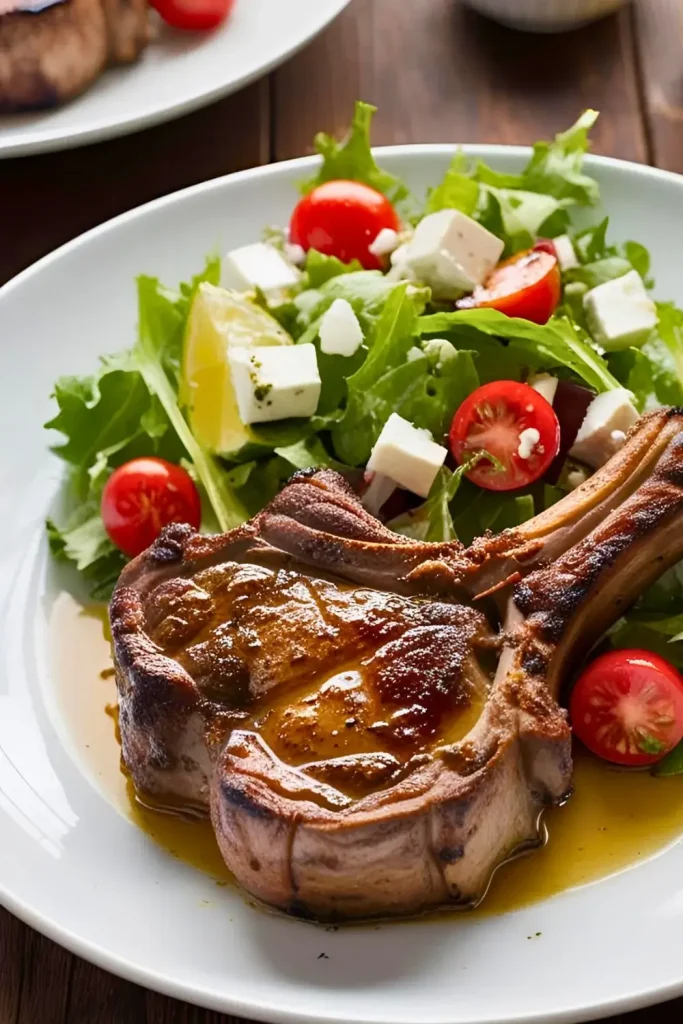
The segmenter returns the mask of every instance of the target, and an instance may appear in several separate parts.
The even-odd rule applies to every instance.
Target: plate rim
[[[321,17],[315,17],[317,2],[313,8],[314,16],[302,36],[281,53],[236,79],[207,90],[196,91],[191,95],[160,108],[156,107],[139,114],[134,114],[122,120],[103,119],[86,128],[67,131],[63,129],[38,129],[27,138],[16,141],[3,141],[3,132],[0,127],[0,160],[79,148],[138,132],[184,116],[237,92],[263,77],[293,57],[311,42],[341,14],[352,0],[325,0],[329,6]]]
[[[101,943],[87,939],[10,891],[0,876],[0,905],[27,925],[74,954],[117,976],[156,992],[212,1010],[276,1024],[319,1024],[319,1018],[306,1011],[295,1011],[246,1001],[227,993],[219,997],[198,985],[191,986],[108,951]],[[305,156],[277,163],[254,167],[196,184],[158,198],[123,213],[79,235],[41,258],[0,287],[0,317],[4,299],[53,263],[95,240],[146,214],[215,190],[219,191],[229,182],[245,180],[265,180],[294,172],[298,175],[314,168],[321,160],[316,156]],[[574,1010],[570,1007],[557,1011],[517,1014],[487,1020],[487,1024],[577,1024],[643,1008],[683,995],[683,969],[680,980],[660,987],[643,989]],[[531,147],[480,143],[420,143],[373,148],[377,158],[430,155],[449,158],[457,147],[474,156],[489,160],[512,155],[519,158],[531,155]],[[587,157],[586,167],[610,169],[683,187],[683,175],[645,164],[592,154]],[[327,1016],[329,1024],[346,1024],[348,1017]],[[353,1018],[353,1024],[377,1024],[375,1019]]]

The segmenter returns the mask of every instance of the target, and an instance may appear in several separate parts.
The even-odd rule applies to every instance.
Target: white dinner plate
[[[286,223],[296,195],[296,183],[311,173],[312,160],[306,159],[238,174],[164,198],[96,229],[49,256],[0,290],[3,396],[0,417],[0,899],[13,913],[76,953],[142,985],[219,1010],[268,1021],[406,1024],[492,1024],[496,1022],[581,1021],[683,994],[683,845],[675,843],[655,857],[602,881],[499,916],[452,916],[419,923],[395,923],[331,930],[257,910],[237,893],[166,853],[124,815],[91,757],[101,741],[105,684],[93,671],[91,646],[98,649],[96,622],[72,642],[64,623],[63,579],[47,555],[42,521],[58,496],[61,465],[48,453],[42,424],[53,413],[49,393],[57,375],[90,371],[100,355],[130,345],[136,324],[134,274],[147,271],[170,283],[186,278],[202,265],[205,254],[259,239],[264,224]],[[588,165],[600,181],[615,238],[638,238],[652,249],[658,295],[683,301],[680,222],[683,205],[683,178],[643,167],[594,158]],[[452,152],[447,146],[416,146],[381,150],[380,161],[420,193],[439,179]],[[479,146],[469,150],[507,172],[520,170],[526,150]]]
[[[267,72],[300,49],[341,12],[350,0],[237,0],[233,14],[221,28],[210,34],[175,31],[161,24],[158,35],[136,64],[108,70],[81,96],[69,103],[50,110],[0,116],[0,158],[73,147],[128,133],[184,114],[239,89]]]

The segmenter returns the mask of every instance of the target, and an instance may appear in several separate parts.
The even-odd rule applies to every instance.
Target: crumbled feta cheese
[[[575,250],[573,242],[569,235],[565,234],[556,237],[552,239],[560,268],[563,272],[576,268],[580,265]]]
[[[648,295],[641,276],[633,270],[623,276],[600,285],[586,293],[583,301],[589,327],[596,341],[608,352],[642,344],[658,323],[656,306]]]
[[[421,349],[416,346],[412,346],[408,351],[406,357],[406,362],[411,362],[415,361],[424,357],[424,353]]]
[[[302,246],[296,243],[286,242],[284,248],[285,256],[292,265],[299,267],[303,265],[306,259],[306,252]]]
[[[538,430],[530,427],[523,430],[519,436],[519,444],[517,453],[520,459],[528,460],[535,451],[540,441],[540,434]]]
[[[542,373],[531,376],[528,382],[531,387],[545,398],[547,402],[551,405],[553,404],[559,382],[559,379],[547,373]]]
[[[368,470],[388,477],[397,484],[426,499],[436,476],[447,456],[447,450],[433,441],[428,431],[421,430],[397,414],[393,412],[384,426],[367,463]]]
[[[407,262],[407,257],[410,250],[410,243],[404,243],[394,250],[390,256],[391,269],[387,273],[387,279],[394,280],[415,280],[415,274],[409,266]]]
[[[228,350],[228,361],[240,417],[244,425],[298,417],[304,418],[312,416],[317,408],[321,387],[314,344],[266,346],[250,348],[233,348]]]
[[[260,289],[269,301],[280,301],[288,290],[298,284],[300,277],[299,272],[278,250],[268,243],[260,242],[230,251],[222,261],[221,285],[225,288],[242,292]]]
[[[376,515],[396,489],[396,483],[388,477],[380,473],[374,473],[366,474],[366,479],[369,475],[370,480],[366,489],[362,496],[362,502],[364,506],[371,514]]]
[[[397,232],[390,228],[382,228],[372,243],[368,247],[370,253],[379,258],[390,255],[398,247],[399,236]]]
[[[353,355],[363,343],[363,333],[359,322],[350,303],[345,299],[337,298],[322,316],[319,328],[320,345],[321,351],[327,354],[335,354],[348,357]]]
[[[445,209],[426,216],[418,224],[404,261],[417,277],[431,287],[435,297],[446,299],[456,298],[464,291],[472,291],[477,285],[481,285],[499,260],[504,248],[504,243],[474,220],[457,210]]]
[[[605,464],[623,444],[630,429],[640,416],[631,401],[632,393],[624,389],[615,389],[598,395],[591,403],[569,454],[573,457],[596,469]]]
[[[573,490],[584,484],[587,480],[589,476],[588,472],[585,470],[577,467],[577,468],[570,470],[567,476],[567,485]]]

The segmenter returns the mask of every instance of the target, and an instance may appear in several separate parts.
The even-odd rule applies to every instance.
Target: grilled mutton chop
[[[0,1],[0,112],[50,107],[75,97],[90,85],[109,64],[127,63],[136,60],[148,43],[150,36],[149,7],[146,0],[45,0],[44,9],[32,10],[29,0],[17,0],[4,4]]]
[[[111,605],[124,759],[139,789],[169,802],[210,808],[216,835],[228,866],[249,892],[279,908],[323,919],[413,913],[445,902],[473,905],[484,895],[495,867],[519,850],[539,843],[542,809],[566,799],[571,790],[570,731],[557,697],[563,679],[601,634],[658,575],[683,556],[683,411],[660,411],[642,419],[619,454],[579,490],[519,529],[463,547],[405,542],[368,515],[340,476],[324,471],[294,479],[274,502],[250,523],[222,537],[203,537],[184,527],[173,527],[123,572]],[[484,613],[496,604],[503,612],[503,628],[491,624]]]

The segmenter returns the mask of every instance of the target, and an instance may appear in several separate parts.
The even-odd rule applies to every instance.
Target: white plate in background
[[[501,916],[471,916],[330,930],[256,910],[230,887],[222,888],[160,848],[121,814],[77,752],[71,720],[56,696],[57,681],[48,628],[62,580],[47,556],[43,522],[58,489],[61,468],[47,450],[42,424],[51,415],[50,390],[57,375],[92,370],[99,355],[131,344],[136,322],[134,274],[147,271],[172,284],[198,270],[206,253],[258,240],[264,224],[285,223],[296,197],[296,183],[312,172],[313,160],[307,159],[236,174],[162,199],[94,230],[51,255],[0,290],[0,335],[3,340],[3,399],[0,410],[0,780],[0,901],[12,912],[69,949],[137,983],[221,1011],[274,1022],[368,1024],[525,1024],[587,1020],[683,994],[683,845],[677,843],[658,856],[610,878]],[[651,248],[658,296],[683,301],[680,228],[683,177],[597,157],[586,164],[600,181],[615,239],[637,238]],[[440,178],[453,151],[449,146],[414,146],[381,151],[380,161],[420,193]],[[518,171],[528,154],[526,150],[479,146],[468,150],[504,171]],[[83,688],[100,684],[85,671]]]
[[[180,32],[162,25],[158,38],[151,43],[137,63],[107,70],[83,95],[65,105],[29,113],[0,115],[0,158],[70,148],[124,134],[188,113],[240,88],[271,70],[306,44],[342,11],[350,0],[238,0],[227,22],[213,33]]]

